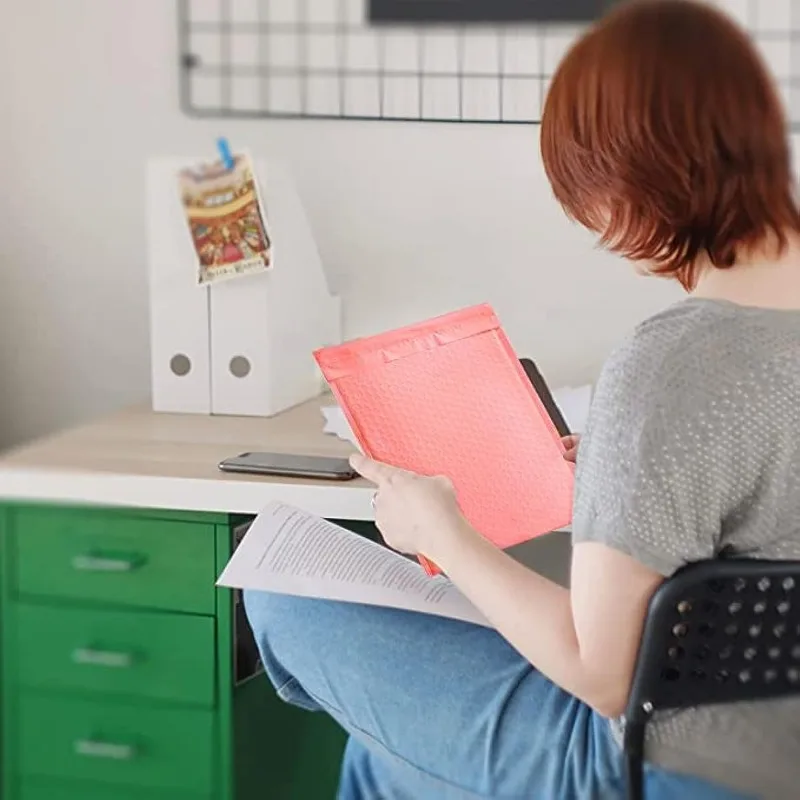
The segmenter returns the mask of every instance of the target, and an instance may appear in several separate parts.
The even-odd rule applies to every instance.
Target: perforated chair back
[[[642,799],[642,765],[646,724],[655,711],[800,695],[800,562],[776,562],[736,559],[721,559],[696,563],[681,570],[657,589],[649,606],[627,709],[624,746],[627,762],[629,798]]]

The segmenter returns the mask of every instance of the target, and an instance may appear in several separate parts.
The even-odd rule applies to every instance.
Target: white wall
[[[143,165],[149,154],[213,153],[215,137],[226,134],[234,145],[287,158],[294,169],[332,279],[344,297],[347,335],[364,334],[486,299],[496,306],[519,352],[535,356],[555,383],[591,379],[609,348],[635,322],[676,297],[667,285],[636,278],[625,264],[593,251],[591,239],[565,222],[550,196],[537,154],[537,129],[532,127],[335,122],[203,122],[184,117],[178,108],[174,3],[163,0],[29,0],[10,8],[0,29],[0,173],[5,187],[0,198],[0,371],[0,444],[15,442],[132,402],[146,401],[149,389],[147,297],[144,255]]]

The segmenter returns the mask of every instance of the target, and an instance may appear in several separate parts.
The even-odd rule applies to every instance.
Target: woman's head
[[[703,263],[726,269],[769,241],[783,248],[788,233],[800,230],[800,217],[794,192],[786,118],[776,88],[749,38],[729,18],[704,3],[687,0],[633,0],[610,13],[577,42],[559,66],[547,98],[541,126],[541,148],[544,165],[556,197],[571,217],[601,235],[604,244],[632,260],[647,262],[649,271],[677,278],[691,288]]]

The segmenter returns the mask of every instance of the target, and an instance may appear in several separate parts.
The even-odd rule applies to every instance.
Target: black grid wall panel
[[[188,113],[205,116],[412,120],[445,122],[538,123],[551,76],[567,48],[581,32],[581,26],[545,24],[450,25],[369,25],[369,0],[178,0],[182,105]],[[796,0],[715,0],[749,29],[778,81],[793,127],[800,130],[800,2]]]

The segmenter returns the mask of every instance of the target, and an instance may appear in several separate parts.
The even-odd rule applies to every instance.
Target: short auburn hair
[[[790,231],[800,230],[800,218],[794,190],[787,120],[776,87],[748,35],[727,16],[704,3],[687,0],[633,0],[611,11],[575,43],[557,69],[547,97],[541,123],[541,151],[545,169],[556,197],[570,217],[601,235],[602,244],[630,259],[651,262],[650,272],[677,278],[689,289],[695,284],[697,259],[705,255],[715,268],[733,267],[740,255],[772,235],[782,251]]]

